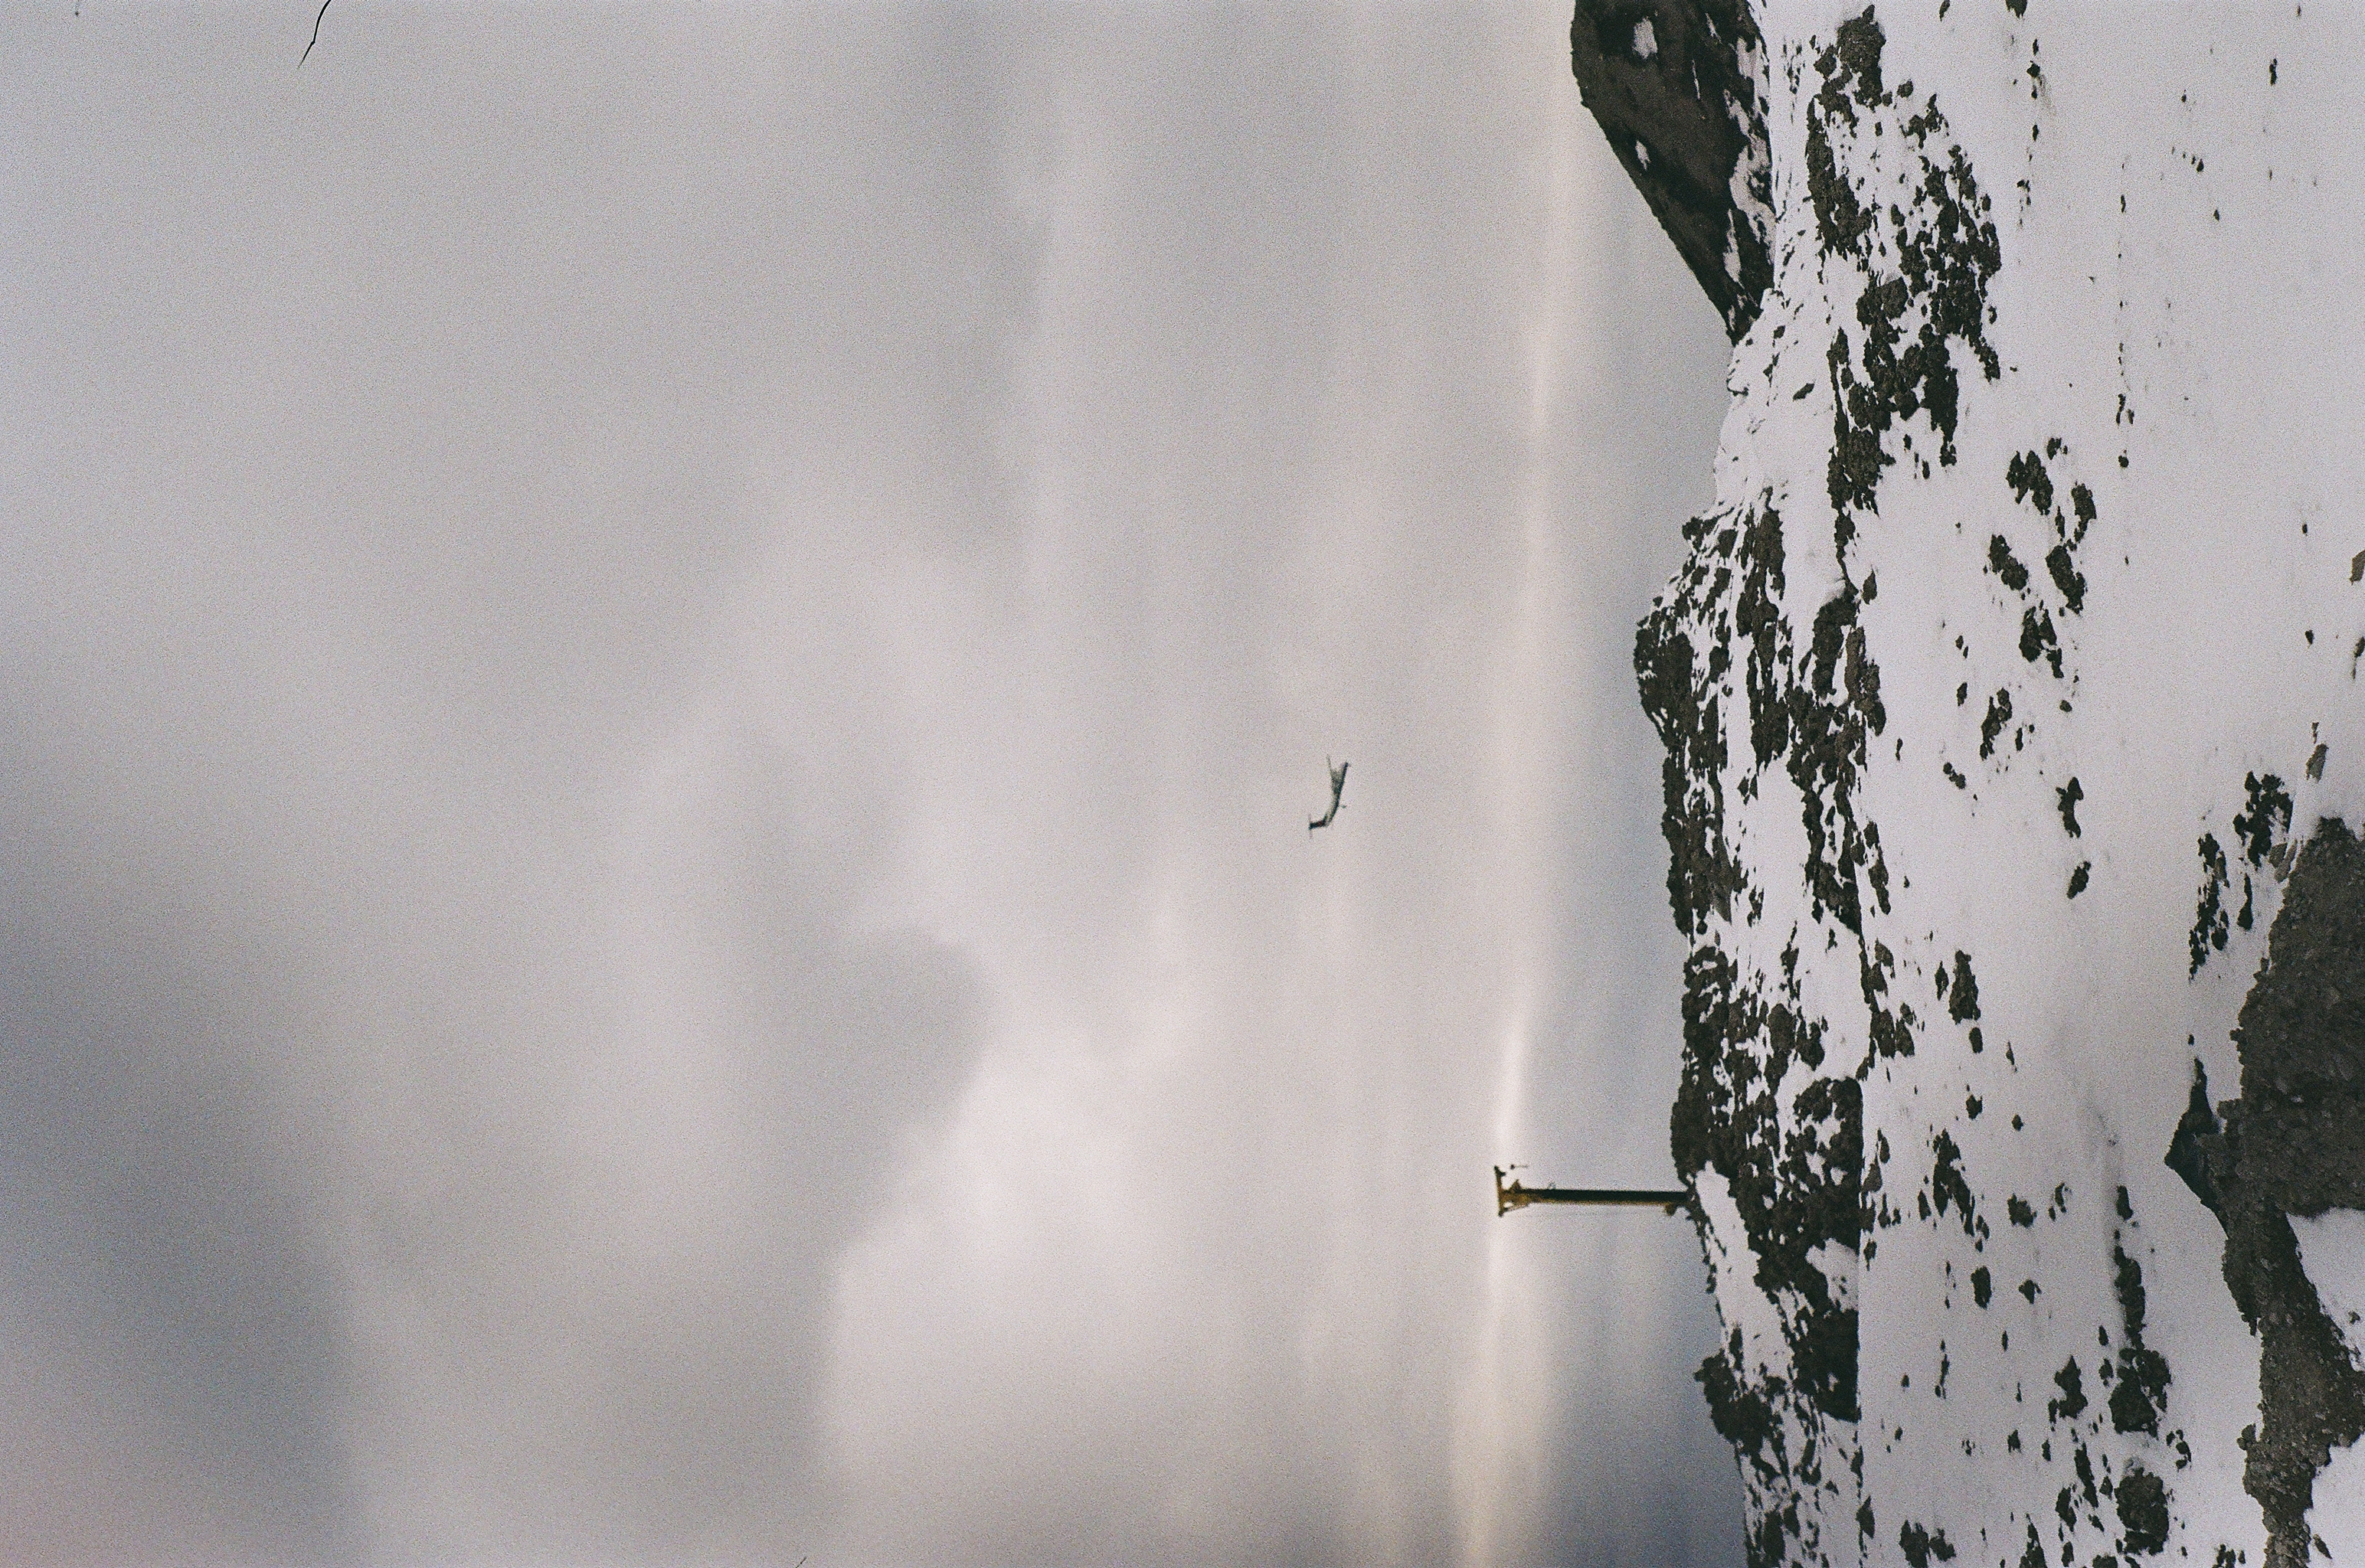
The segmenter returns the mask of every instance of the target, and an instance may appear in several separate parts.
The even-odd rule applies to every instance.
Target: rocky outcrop
[[[1764,53],[1755,21],[1742,0],[1578,0],[1571,35],[1574,71],[1584,98],[1627,172],[1737,341],[1755,318],[1771,278],[1771,208],[1763,105]]]
[[[2365,1376],[2304,1270],[2291,1220],[2338,1208],[2365,1208],[2365,848],[2339,821],[2324,822],[2291,863],[2289,846],[2271,844],[2272,819],[2261,823],[2253,871],[2265,870],[2271,854],[2289,866],[2290,884],[2271,928],[2267,962],[2243,1004],[2237,1034],[2242,1067],[2240,1096],[2211,1110],[2201,1073],[2168,1159],[2222,1222],[2225,1229],[2225,1278],[2260,1345],[2260,1403],[2257,1428],[2246,1435],[2245,1486],[2261,1506],[2269,1530],[2269,1568],[2302,1568],[2311,1561],[2308,1516],[2316,1479],[2332,1451],[2365,1437]]]

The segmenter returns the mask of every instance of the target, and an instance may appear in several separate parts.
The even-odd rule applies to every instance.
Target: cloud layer
[[[0,1414],[39,1475],[0,1523],[16,1555],[315,1561],[840,1557],[848,1561],[1675,1561],[1730,1554],[1711,1488],[1732,1484],[1681,1375],[1706,1331],[1689,1241],[1668,1227],[1494,1225],[1485,1167],[1523,1154],[1589,1178],[1662,1180],[1674,963],[1657,890],[1654,780],[1624,647],[1685,503],[1704,497],[1721,341],[1577,110],[1549,14],[878,12],[389,15],[338,9],[300,76],[277,14],[44,17],[5,76],[8,378],[0,382],[0,766],[10,785],[0,942],[0,1316],[22,1347]],[[1326,754],[1355,762],[1339,823],[1312,835]]]

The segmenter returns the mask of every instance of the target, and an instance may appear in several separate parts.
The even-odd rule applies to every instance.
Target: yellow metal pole
[[[1687,1202],[1688,1195],[1684,1190],[1587,1189],[1552,1187],[1526,1188],[1516,1177],[1506,1183],[1504,1168],[1494,1169],[1498,1218],[1515,1210],[1541,1203],[1594,1206],[1657,1206],[1671,1215]]]

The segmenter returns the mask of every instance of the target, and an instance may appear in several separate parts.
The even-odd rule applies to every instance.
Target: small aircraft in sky
[[[1345,778],[1351,764],[1342,762],[1330,767],[1331,801],[1328,810],[1322,817],[1308,822],[1309,831],[1329,826],[1339,807]]]

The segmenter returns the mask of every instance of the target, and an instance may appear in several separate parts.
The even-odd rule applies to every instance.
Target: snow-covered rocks
[[[2340,1333],[2352,1363],[2365,1370],[2365,1210],[2340,1209],[2312,1216],[2295,1216],[2291,1219],[2305,1272],[2327,1317]]]
[[[1664,739],[1671,906],[1687,938],[1686,1069],[1671,1126],[1728,1335],[1700,1379],[1745,1480],[1751,1562],[2108,1565],[2146,1559],[2297,1566],[2365,1512],[2353,1484],[2365,1384],[2334,1311],[2352,1263],[2302,1264],[2303,1236],[2334,1259],[2365,1184],[2365,128],[2352,113],[2364,24],[2350,11],[2134,12],[2024,0],[1802,7],[1582,0],[1572,37],[1586,101],[1736,334],[1716,510],[1687,525],[1691,556],[1640,629],[1641,694]],[[1707,252],[1710,235],[1737,257],[1762,240],[1765,283]],[[1732,126],[1709,157],[1699,126]]]

